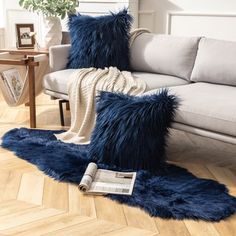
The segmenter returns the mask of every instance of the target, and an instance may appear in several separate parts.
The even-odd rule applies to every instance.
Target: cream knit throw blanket
[[[92,68],[80,69],[76,70],[69,79],[68,90],[70,104],[71,114],[71,127],[67,132],[56,135],[57,139],[68,143],[83,144],[89,144],[92,131],[94,127],[96,118],[95,111],[95,98],[99,93],[99,91],[120,92],[127,94],[134,95],[141,95],[145,91],[146,87],[146,83],[140,79],[133,77],[130,72],[124,71],[120,71],[115,67],[109,67],[111,68],[99,69]]]
[[[95,109],[95,97],[98,95],[99,91],[120,92],[132,95],[140,95],[145,92],[146,88],[146,83],[140,79],[132,76],[130,72],[124,71],[120,71],[114,67],[102,69],[89,68],[85,69],[79,69],[74,72],[69,79],[68,90],[70,104],[71,116],[71,127],[67,132],[55,135],[58,139],[64,142],[70,143],[81,144],[89,144],[92,131],[94,127],[96,118]],[[145,28],[139,28],[131,32],[130,45],[131,46],[136,38],[143,33],[149,33],[150,31]]]

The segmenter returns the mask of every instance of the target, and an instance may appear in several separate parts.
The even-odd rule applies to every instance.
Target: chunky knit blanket
[[[83,144],[89,144],[92,131],[94,127],[96,118],[95,110],[96,96],[99,95],[99,91],[120,92],[132,95],[140,95],[145,91],[146,87],[146,83],[140,79],[134,78],[130,72],[126,71],[120,71],[115,67],[109,67],[111,68],[99,69],[91,68],[79,69],[74,72],[69,79],[68,90],[70,104],[71,114],[71,125],[70,129],[66,132],[55,135],[60,140],[68,143]]]
[[[69,99],[70,103],[71,117],[71,125],[70,129],[66,132],[56,135],[57,138],[63,142],[79,144],[89,144],[92,131],[94,127],[96,118],[95,109],[95,99],[99,92],[99,91],[120,92],[132,95],[141,95],[146,89],[146,83],[140,79],[134,78],[130,72],[125,71],[121,72],[116,67],[111,67],[109,68],[101,69],[89,68],[83,69],[79,69],[74,72],[69,79],[68,90]],[[149,33],[150,31],[145,28],[139,28],[131,32],[130,43],[130,47],[136,38],[143,33]]]

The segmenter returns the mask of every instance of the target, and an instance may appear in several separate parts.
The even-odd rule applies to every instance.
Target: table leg
[[[29,70],[28,74],[29,78],[29,101],[30,117],[30,128],[36,128],[36,114],[35,97],[35,75],[34,66],[29,65]]]

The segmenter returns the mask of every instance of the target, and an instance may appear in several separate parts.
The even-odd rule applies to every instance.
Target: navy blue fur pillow
[[[120,70],[129,70],[129,48],[130,30],[132,21],[132,17],[128,14],[126,9],[116,14],[112,13],[109,15],[94,17],[83,15],[71,15],[68,22],[71,41],[71,47],[68,60],[67,68],[74,68],[72,69],[93,67],[98,68],[103,68],[112,66],[116,67]]]
[[[125,169],[137,170],[142,169],[152,171],[156,170],[165,162],[165,154],[166,140],[169,128],[174,117],[175,111],[178,104],[177,99],[174,95],[169,95],[167,90],[163,90],[159,94],[155,94],[141,97],[125,95],[120,93],[101,92],[97,102],[97,118],[95,127],[92,134],[89,155],[95,162],[107,164],[111,166],[116,166]]]

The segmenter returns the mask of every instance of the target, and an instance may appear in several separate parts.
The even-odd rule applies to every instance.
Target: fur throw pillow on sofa
[[[166,139],[168,134],[168,130],[174,117],[178,102],[176,97],[172,95],[169,95],[167,90],[163,90],[159,94],[155,94],[146,96],[131,96],[119,93],[101,92],[97,102],[97,118],[95,127],[92,134],[89,152],[89,156],[96,162],[131,170],[137,170],[141,169],[153,171],[157,170],[165,162],[165,155]]]
[[[100,68],[110,67],[111,66],[116,67],[120,70],[129,70],[129,48],[130,30],[132,21],[132,17],[128,14],[126,9],[115,14],[113,12],[109,15],[95,17],[84,15],[71,15],[68,22],[71,41],[71,47],[68,60],[67,68],[71,68],[75,69],[80,68],[87,68],[91,67]]]

